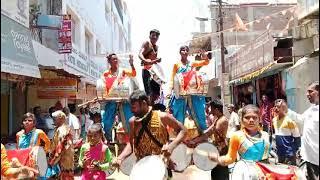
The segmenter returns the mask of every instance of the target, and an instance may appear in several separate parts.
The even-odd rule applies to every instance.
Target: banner
[[[77,79],[41,79],[38,86],[37,94],[39,99],[52,99],[63,98],[76,99],[77,93]]]
[[[1,72],[11,73],[14,74],[39,78],[41,77],[40,72],[38,66],[38,62],[35,56],[31,37],[30,32],[27,28],[3,15],[1,15]]]
[[[70,53],[72,52],[72,39],[71,41],[72,36],[72,32],[71,25],[72,27],[71,15],[64,15],[63,18],[61,28],[58,32],[58,44],[59,54]]]
[[[230,73],[231,77],[232,80],[243,76],[262,68],[274,62],[273,38],[272,37],[270,32],[266,31],[261,35],[253,41],[246,45],[240,49],[235,53],[227,58],[226,59],[226,69],[230,69]]]
[[[5,15],[6,16],[24,26],[27,28],[29,28],[29,0],[1,0],[1,14]]]

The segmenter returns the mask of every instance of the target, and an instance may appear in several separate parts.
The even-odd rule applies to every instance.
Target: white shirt
[[[301,151],[302,159],[306,161],[316,165],[319,166],[319,105],[312,105],[310,108],[305,111],[302,115],[304,123],[302,139],[301,146]]]
[[[319,147],[319,105],[312,105],[310,108],[305,111],[302,115],[295,112],[289,109],[288,110],[288,115],[292,120],[296,121],[297,125],[299,126],[299,130],[301,129],[302,138],[301,151],[302,159],[303,159],[314,164],[319,165],[319,154],[318,156]],[[306,131],[305,133],[303,132]]]
[[[228,124],[227,138],[230,138],[233,132],[236,132],[238,130],[237,127],[238,126],[240,125],[239,118],[238,114],[233,111],[230,115],[229,121]]]
[[[298,126],[299,132],[301,135],[303,132],[303,122],[302,115],[295,112],[290,109],[288,109],[287,116],[291,119],[296,122],[297,126]]]
[[[70,113],[68,117],[69,122],[68,122],[70,129],[71,127],[73,138],[74,140],[78,140],[80,136],[80,124],[79,120],[74,114]]]

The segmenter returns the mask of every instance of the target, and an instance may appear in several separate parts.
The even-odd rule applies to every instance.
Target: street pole
[[[220,37],[221,55],[221,61],[222,73],[225,73],[225,62],[224,45],[224,41],[223,26],[223,22],[222,5],[222,0],[218,0],[219,5],[218,10],[219,8],[219,25]]]

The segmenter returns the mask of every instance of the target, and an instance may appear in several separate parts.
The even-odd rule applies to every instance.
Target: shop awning
[[[30,32],[27,28],[23,26],[3,15],[1,15],[1,72],[3,72],[32,77],[39,78],[41,77],[40,72],[38,66],[38,62],[35,56]]]
[[[244,76],[237,79],[232,80],[228,83],[231,84],[238,84],[248,82],[252,80],[260,77],[264,75],[262,74],[268,74],[266,73],[271,72],[277,70],[282,69],[289,66],[293,64],[292,62],[282,63],[273,62],[268,65],[262,68]]]

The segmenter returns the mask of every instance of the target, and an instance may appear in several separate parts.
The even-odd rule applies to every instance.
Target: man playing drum
[[[137,90],[131,94],[129,99],[131,105],[131,109],[134,115],[130,120],[130,140],[125,148],[121,154],[117,158],[115,164],[120,165],[123,160],[133,152],[137,158],[139,160],[147,156],[164,154],[165,157],[169,157],[173,150],[183,139],[185,135],[186,131],[185,127],[172,116],[169,114],[164,112],[156,111],[150,106],[149,99],[145,92]],[[177,134],[177,136],[170,144],[168,135],[167,126],[173,128]],[[169,175],[170,178],[170,172]]]
[[[139,57],[141,60],[141,65],[143,65],[142,76],[144,87],[146,93],[150,98],[152,103],[156,100],[157,100],[160,95],[161,86],[155,81],[151,79],[151,75],[149,70],[150,70],[153,64],[160,63],[161,59],[157,57],[158,53],[158,47],[156,44],[160,35],[160,34],[159,30],[154,29],[152,30],[151,30],[149,34],[149,38],[150,40],[143,43],[139,53]]]
[[[203,134],[191,140],[186,142],[187,146],[194,148],[195,147],[199,144],[203,142],[206,142],[210,136],[212,136],[213,142],[214,145],[218,148],[219,154],[223,155],[226,154],[228,149],[226,136],[228,128],[228,120],[223,114],[223,106],[221,102],[217,100],[214,100],[210,102],[211,113],[210,111],[210,113],[217,117],[217,121],[216,119],[211,126],[206,130],[205,130]],[[229,179],[228,167],[224,167],[219,165],[211,171],[211,175],[212,179],[223,180]]]
[[[36,120],[34,114],[30,113],[27,113],[23,115],[22,125],[23,123],[23,129],[16,134],[17,145],[17,149],[23,149],[35,146],[43,146],[44,150],[47,152],[48,152],[50,145],[50,141],[46,134],[41,130],[35,128],[36,124]]]
[[[199,93],[199,95],[194,95],[190,94],[190,95],[187,94],[189,101],[184,97],[178,95],[180,94],[176,94],[171,98],[170,107],[173,112],[173,116],[179,121],[183,123],[185,118],[186,110],[187,105],[191,111],[191,115],[196,122],[198,126],[201,130],[205,130],[207,128],[206,124],[205,107],[205,97]],[[189,51],[189,46],[182,46],[180,48],[181,62],[174,64],[172,72],[171,80],[169,86],[171,92],[174,88],[174,86],[180,86],[179,84],[173,84],[176,83],[174,80],[177,74],[188,73],[193,73],[195,68],[204,66],[209,64],[209,58],[203,53],[200,58],[204,60],[195,61],[191,63],[188,59]],[[185,78],[184,82],[187,87],[188,85],[186,79],[191,80],[195,74],[190,74],[188,78]],[[183,89],[183,87],[181,87],[180,90]],[[179,91],[174,93],[180,93]],[[202,86],[202,84],[199,85]]]
[[[104,81],[105,85],[106,94],[107,98],[120,97],[117,95],[123,96],[126,100],[129,95],[130,91],[123,93],[119,92],[125,89],[128,84],[122,85],[122,83],[130,82],[128,78],[134,78],[136,75],[136,71],[133,62],[133,55],[129,55],[129,62],[131,69],[119,68],[119,60],[116,54],[113,53],[109,55],[108,54],[107,59],[110,66],[109,70],[105,71],[102,76],[102,80]],[[112,129],[117,110],[118,103],[114,100],[109,100],[103,108],[104,112],[102,115],[102,122],[104,126],[104,131],[106,135],[107,140],[111,141],[112,137]],[[127,122],[132,113],[128,111],[129,103],[124,100],[121,101],[122,105],[120,107],[121,114],[123,114],[122,119],[125,118]]]

